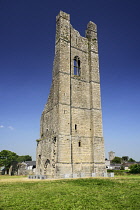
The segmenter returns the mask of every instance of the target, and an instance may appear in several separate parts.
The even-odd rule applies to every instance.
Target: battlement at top
[[[56,17],[56,21],[58,21],[60,17],[61,17],[69,21],[70,21],[70,15],[62,11],[60,11],[58,15]]]
[[[87,25],[86,33],[85,37],[88,38],[91,36],[93,36],[91,34],[96,34],[97,32],[97,26],[94,22],[90,21],[89,22]],[[62,11],[60,11],[58,15],[56,17],[56,22],[61,18],[62,18],[70,22],[70,15],[69,14]],[[90,33],[90,36],[89,35]]]
[[[97,32],[97,26],[94,22],[90,21],[89,22],[87,25],[87,30],[94,31],[92,32]]]

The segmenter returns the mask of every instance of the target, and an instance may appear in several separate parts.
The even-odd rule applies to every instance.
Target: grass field
[[[140,210],[140,176],[136,176],[132,176],[112,178],[103,178],[97,179],[98,178],[85,179],[73,179],[48,181],[44,180],[29,180],[26,178],[18,177],[12,178],[4,178],[4,176],[0,176],[0,189],[1,199],[0,210],[11,210],[9,209],[18,210],[44,210],[48,209],[55,210],[71,210],[69,209],[78,210],[85,210],[97,209],[101,210],[108,209],[112,209],[116,210],[119,209],[136,210],[136,209]]]

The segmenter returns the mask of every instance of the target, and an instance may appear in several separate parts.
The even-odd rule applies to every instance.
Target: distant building
[[[110,167],[110,160],[105,160],[105,164],[107,169],[111,168]]]
[[[129,156],[122,156],[122,162],[128,162],[129,158]]]
[[[136,164],[140,165],[140,162],[128,162],[129,158],[128,156],[122,156],[122,163],[120,164],[112,163],[112,161],[115,157],[115,152],[111,151],[109,153],[108,151],[109,157],[109,161],[107,158],[105,161],[106,168],[112,170],[121,170],[119,169],[124,168],[124,170],[129,170],[129,167],[132,165]]]
[[[33,170],[33,172],[36,167],[36,161],[25,161],[26,166],[27,170]]]
[[[122,164],[122,167],[123,165],[125,170],[129,170],[129,167],[132,165],[136,164],[140,165],[140,162],[126,162]]]
[[[31,175],[35,174],[36,166],[36,161],[24,161],[26,162],[18,163],[18,170],[17,175]]]
[[[115,157],[115,152],[111,151],[107,153],[109,154],[109,160],[113,160]]]
[[[120,170],[122,165],[123,164],[114,164],[116,163],[108,165],[107,164],[106,168],[112,170]]]
[[[0,168],[0,175],[4,175],[5,173],[5,167],[3,166],[1,167]]]

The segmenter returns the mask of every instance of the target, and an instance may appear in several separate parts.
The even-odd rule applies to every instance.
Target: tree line
[[[28,155],[20,156],[18,155],[14,152],[7,150],[2,150],[0,153],[0,167],[4,166],[3,167],[6,169],[4,170],[9,170],[9,169],[13,162],[17,162],[18,163],[28,161],[32,161],[32,157]]]
[[[111,159],[111,163],[120,164],[121,164],[126,161],[127,162],[135,163],[133,164],[128,168],[130,169],[129,173],[134,174],[140,174],[140,165],[136,163],[136,161],[132,158],[127,159],[127,156],[125,156],[121,157],[123,158],[119,157],[116,156],[112,161]],[[123,169],[123,166],[122,167]]]

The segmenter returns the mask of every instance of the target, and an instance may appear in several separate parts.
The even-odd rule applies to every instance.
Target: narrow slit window
[[[77,124],[75,124],[75,130],[77,130]]]
[[[56,141],[56,137],[54,137],[53,140],[54,144]]]
[[[78,144],[79,147],[81,147],[81,141],[79,141]]]
[[[78,56],[75,56],[74,61],[74,75],[80,76],[80,60]]]

